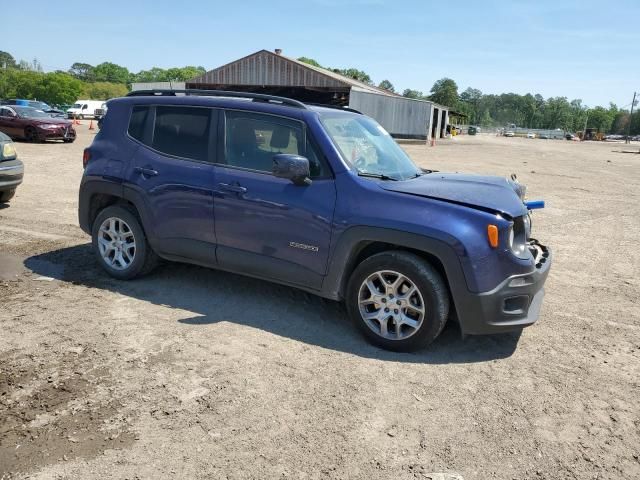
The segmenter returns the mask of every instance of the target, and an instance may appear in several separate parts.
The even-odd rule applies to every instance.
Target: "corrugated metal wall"
[[[262,51],[216,69],[189,81],[189,84],[194,85],[198,83],[218,85],[244,85],[267,86],[316,87],[345,87],[344,83],[298,64],[285,58],[266,51]]]
[[[185,90],[185,82],[139,82],[137,83],[131,83],[132,91],[141,90],[157,89],[174,90]]]
[[[353,108],[375,119],[391,134],[398,137],[426,139],[431,129],[433,103],[398,97],[391,97],[365,92],[352,88],[350,95],[349,107]]]

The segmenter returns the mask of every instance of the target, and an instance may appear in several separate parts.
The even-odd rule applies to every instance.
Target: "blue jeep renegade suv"
[[[523,186],[511,179],[435,172],[419,169],[379,124],[356,111],[306,105],[295,100],[258,94],[187,90],[182,92],[144,91],[110,101],[100,132],[84,154],[85,170],[79,192],[79,223],[91,237],[98,262],[113,277],[127,280],[150,272],[160,258],[222,269],[296,287],[330,299],[344,301],[351,319],[368,339],[383,348],[405,351],[423,347],[438,336],[450,316],[457,318],[463,334],[483,334],[518,330],[535,322],[540,311],[544,285],[551,263],[550,251],[530,236],[531,222]]]

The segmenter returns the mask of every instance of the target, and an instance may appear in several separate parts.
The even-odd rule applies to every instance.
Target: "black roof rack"
[[[344,106],[340,106],[328,104],[316,103],[306,103],[306,105],[316,106],[346,111],[362,115],[364,115],[363,113],[357,110],[350,107]]]
[[[177,90],[165,89],[149,89],[147,90],[138,90],[127,93],[127,96],[178,96],[178,94],[182,94],[186,96],[207,96],[237,98],[246,98],[251,99],[256,102],[262,102],[280,104],[303,109],[307,109],[306,105],[300,101],[289,98],[257,93],[216,90],[186,89]]]

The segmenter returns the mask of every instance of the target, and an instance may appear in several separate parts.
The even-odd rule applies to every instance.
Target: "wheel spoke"
[[[379,320],[381,312],[381,310],[375,310],[377,311],[363,313],[362,315],[364,320]]]
[[[424,314],[424,307],[422,306],[418,306],[414,305],[410,302],[409,301],[406,305],[406,308],[411,310],[421,315]]]
[[[388,330],[388,316],[381,316],[379,320],[380,330],[380,332],[383,337],[387,337],[389,335]]]
[[[408,326],[413,328],[414,329],[418,328],[420,322],[409,317],[405,314],[401,314],[400,319],[400,324],[408,325]]]
[[[398,295],[398,298],[406,300],[410,300],[408,299],[416,292],[416,288],[412,283],[408,290],[404,293]]]
[[[372,298],[374,295],[378,295],[380,292],[375,285],[371,279],[370,278],[366,280],[366,287],[368,288]]]
[[[405,279],[405,277],[401,275],[397,275],[397,276],[394,281],[388,284],[389,287],[394,294],[397,294],[398,288],[398,287]]]
[[[132,255],[129,253],[127,249],[123,249],[121,253],[121,255],[123,259],[126,263],[127,265],[131,263],[132,259]]]
[[[112,249],[112,247],[111,242],[105,239],[106,238],[99,237],[98,240],[99,245],[103,250],[103,252],[106,252]]]
[[[380,303],[379,301],[379,297],[377,296],[373,296],[373,294],[370,298],[364,299],[360,301],[360,305],[364,306],[369,305],[376,305]]]

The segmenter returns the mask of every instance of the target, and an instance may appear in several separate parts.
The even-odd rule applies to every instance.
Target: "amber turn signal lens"
[[[487,232],[489,243],[493,248],[497,248],[499,243],[498,233],[498,229],[496,225],[490,224],[487,227]]]

